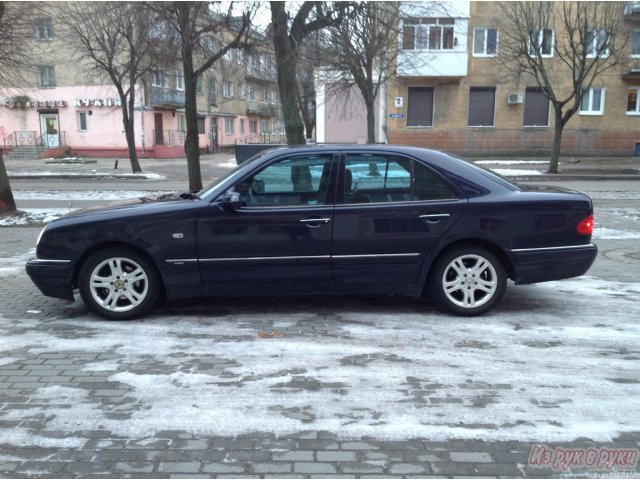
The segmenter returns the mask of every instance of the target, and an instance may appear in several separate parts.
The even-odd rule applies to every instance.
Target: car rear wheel
[[[506,286],[506,272],[500,260],[492,253],[484,248],[468,246],[456,248],[444,253],[436,262],[430,276],[429,287],[436,304],[444,310],[460,315],[469,316],[479,315],[485,313],[495,306],[504,293]]]
[[[90,256],[84,263],[79,273],[79,289],[83,300],[88,307],[98,314],[106,318],[114,320],[124,320],[143,315],[155,304],[159,296],[160,288],[158,275],[154,266],[147,258],[131,249],[116,249],[112,248],[100,251]]]

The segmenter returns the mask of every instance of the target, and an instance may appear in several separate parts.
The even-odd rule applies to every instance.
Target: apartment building
[[[403,5],[400,46],[396,74],[388,91],[386,123],[387,142],[413,145],[445,150],[463,155],[544,155],[550,152],[553,136],[553,116],[550,104],[533,79],[524,75],[516,81],[498,60],[502,41],[501,30],[506,21],[497,2],[434,2],[434,11],[424,11],[425,7],[409,1]],[[579,110],[565,127],[562,144],[562,155],[614,156],[640,154],[640,2],[625,2],[623,32],[627,39],[626,50],[619,65],[598,77],[592,87],[584,93]],[[548,28],[539,32],[543,53],[553,62],[553,46],[559,32]]]
[[[55,14],[41,1],[38,15],[33,18],[31,41],[24,45],[25,52],[36,66],[23,76],[31,81],[17,88],[0,88],[0,146],[6,152],[35,149],[43,156],[59,155],[65,151],[82,156],[127,156],[127,146],[122,124],[120,101],[115,87],[104,75],[91,68],[90,62],[73,51],[68,40],[56,23]],[[233,147],[236,142],[254,141],[278,134],[283,130],[272,47],[263,39],[251,52],[231,50],[197,81],[197,98],[199,145],[204,152]],[[136,86],[134,113],[136,145],[140,155],[146,157],[167,158],[184,156],[184,142],[186,134],[184,77],[180,60],[173,61],[156,68]],[[213,48],[221,39],[212,37],[207,39]]]

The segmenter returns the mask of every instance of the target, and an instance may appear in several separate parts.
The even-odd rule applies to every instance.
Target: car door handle
[[[325,224],[329,223],[331,219],[329,218],[309,218],[305,219],[302,219],[298,221],[305,224],[310,228],[318,228],[322,225],[320,224]]]
[[[450,214],[442,213],[434,213],[432,214],[420,215],[419,217],[420,219],[429,223],[438,223],[440,220],[445,219],[450,217]]]

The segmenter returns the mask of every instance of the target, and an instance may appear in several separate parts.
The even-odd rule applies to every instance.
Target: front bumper
[[[595,260],[598,251],[596,244],[542,248],[515,249],[510,251],[514,274],[514,283],[519,284],[525,284],[564,279],[580,276],[586,273]]]
[[[36,286],[44,295],[67,300],[74,301],[72,280],[73,276],[73,262],[69,260],[47,260],[32,258],[26,264],[26,271],[32,281]]]

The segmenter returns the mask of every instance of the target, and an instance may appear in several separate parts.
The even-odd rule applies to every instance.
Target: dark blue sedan
[[[591,242],[594,209],[588,195],[552,187],[522,187],[445,153],[416,148],[393,146],[317,146],[274,149],[253,158],[200,192],[138,199],[73,212],[46,225],[37,242],[37,257],[27,262],[27,272],[44,295],[72,300],[77,288],[86,304],[98,314],[111,319],[127,319],[144,314],[161,299],[210,296],[330,293],[375,293],[417,296],[428,294],[443,310],[462,315],[478,315],[489,311],[503,296],[508,278],[519,284],[571,278],[586,273],[596,257],[597,249]]]

